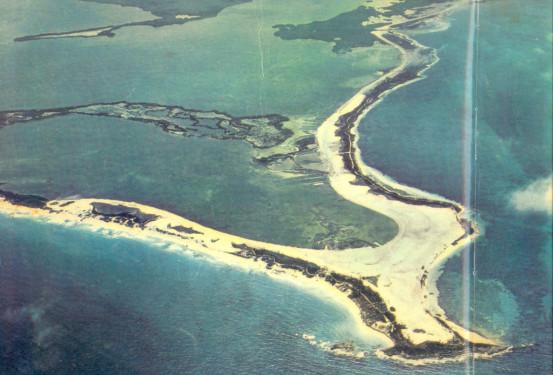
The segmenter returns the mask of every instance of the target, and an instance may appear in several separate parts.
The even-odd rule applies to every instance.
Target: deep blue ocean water
[[[236,270],[204,259],[168,253],[155,246],[129,240],[106,238],[100,234],[18,219],[0,217],[2,245],[0,249],[0,340],[0,369],[2,374],[24,374],[28,373],[69,374],[153,373],[174,374],[303,373],[300,366],[324,366],[329,369],[352,365],[349,361],[336,359],[311,346],[296,334],[314,333],[320,339],[348,338],[351,334],[351,319],[345,311],[293,286],[272,280],[265,276]]]
[[[164,245],[109,238],[101,234],[23,219],[10,219],[0,215],[0,286],[0,341],[0,368],[2,374],[344,374],[464,374],[463,364],[410,368],[371,356],[360,362],[338,358],[310,345],[299,336],[304,333],[315,335],[320,340],[336,341],[353,339],[360,349],[374,350],[374,345],[357,336],[351,316],[341,308],[304,289],[272,279],[262,274],[243,271],[219,264],[206,258],[164,252]],[[483,368],[506,369],[520,360],[521,354],[504,356],[500,361],[482,363]]]

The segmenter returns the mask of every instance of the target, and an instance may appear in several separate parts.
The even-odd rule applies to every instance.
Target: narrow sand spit
[[[97,37],[109,33],[114,29],[111,25],[106,27],[102,27],[82,30],[66,32],[41,34],[33,37],[34,40],[43,39],[69,38],[88,38]]]

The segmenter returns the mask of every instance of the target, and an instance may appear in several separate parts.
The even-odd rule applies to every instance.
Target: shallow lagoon
[[[134,201],[168,210],[205,225],[238,235],[277,243],[322,248],[333,243],[329,235],[346,242],[356,238],[383,243],[395,236],[397,228],[394,222],[387,218],[350,203],[337,195],[324,181],[323,177],[304,179],[284,179],[251,162],[251,147],[244,142],[228,140],[216,141],[204,138],[186,138],[170,135],[150,125],[117,119],[75,115],[9,127],[1,131],[0,167],[5,188],[26,193],[41,194],[49,198],[76,196]]]
[[[359,1],[319,3],[310,0],[275,4],[260,1],[227,8],[218,17],[155,29],[150,27],[132,27],[118,31],[114,38],[44,40],[9,44],[2,51],[6,56],[2,78],[1,106],[6,109],[25,108],[44,108],[123,100],[178,105],[188,108],[225,111],[235,116],[276,113],[291,117],[290,126],[311,134],[324,118],[354,92],[356,80],[370,80],[379,70],[394,65],[397,54],[393,49],[379,46],[344,55],[336,55],[326,43],[308,41],[288,42],[273,36],[273,24],[285,22],[304,22],[348,9]],[[79,117],[74,119],[58,119],[6,129],[0,138],[3,170],[0,179],[14,189],[55,197],[75,195],[134,200],[167,209],[224,231],[277,243],[323,248],[327,245],[324,239],[331,232],[359,238],[366,243],[385,243],[396,233],[396,225],[388,219],[347,202],[333,193],[323,177],[283,179],[251,164],[251,150],[239,143],[181,139],[168,136],[134,123],[122,125],[123,121]],[[56,25],[56,7],[52,6],[51,27]],[[311,10],[296,15],[298,7]],[[22,35],[29,33],[19,28],[17,32]],[[125,126],[134,126],[128,135]]]
[[[342,55],[334,54],[327,43],[311,41],[284,41],[274,36],[273,25],[285,22],[304,22],[333,15],[359,4],[359,0],[317,2],[313,0],[274,2],[258,1],[224,9],[218,17],[188,23],[184,25],[158,28],[136,27],[120,30],[115,38],[63,39],[13,43],[14,34],[23,35],[33,31],[31,20],[28,32],[20,25],[17,33],[12,32],[2,36],[4,45],[1,51],[4,61],[0,73],[2,80],[1,109],[30,108],[46,108],[121,100],[179,105],[189,108],[224,111],[237,116],[273,113],[311,118],[317,123],[328,115],[357,89],[346,83],[352,79],[370,76],[393,65],[397,60],[397,52],[391,48],[382,46]],[[50,24],[55,27],[58,17],[59,9],[51,5]]]

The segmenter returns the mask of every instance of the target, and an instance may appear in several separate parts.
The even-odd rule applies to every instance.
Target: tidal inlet
[[[552,153],[552,9],[549,1],[395,0],[1,0],[0,47],[0,299],[0,373],[7,374],[545,374],[552,372]]]

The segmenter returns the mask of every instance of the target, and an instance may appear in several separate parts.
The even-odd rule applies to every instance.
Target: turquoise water
[[[155,245],[129,240],[108,238],[96,233],[23,219],[10,219],[0,215],[0,286],[0,341],[0,373],[5,374],[258,374],[414,374],[464,374],[463,365],[431,366],[415,369],[371,357],[361,362],[338,358],[310,345],[299,336],[304,333],[315,335],[320,340],[339,341],[353,338],[359,348],[372,351],[375,345],[358,337],[351,317],[347,312],[304,289],[271,279],[263,274],[242,271],[216,263],[206,258],[164,252],[164,245]],[[505,356],[500,363],[508,363],[511,359]]]
[[[351,318],[348,313],[296,287],[272,280],[262,274],[248,273],[202,259],[163,252],[160,248],[130,240],[110,239],[98,234],[25,220],[15,220],[0,216],[0,233],[2,240],[0,251],[0,338],[3,343],[0,349],[0,373],[5,374],[145,373],[184,374],[251,373],[304,373],[295,366],[339,368],[345,365],[356,367],[347,361],[334,358],[311,346],[297,335],[305,333],[315,334],[320,339],[345,339],[353,335]]]
[[[337,341],[354,336],[358,345],[372,351],[371,345],[352,334],[351,318],[343,310],[307,292],[260,275],[243,272],[199,258],[166,253],[151,244],[108,238],[93,233],[0,216],[0,367],[3,373],[73,374],[78,373],[309,374],[463,374],[464,365],[431,366],[415,369],[369,357],[364,363],[332,357],[296,336],[306,332],[325,340]],[[273,36],[272,24],[324,20],[356,7],[360,1],[258,1],[226,9],[216,18],[156,29],[143,27],[121,30],[114,39],[66,39],[12,44],[12,38],[35,33],[67,30],[152,17],[136,9],[65,0],[61,13],[58,1],[1,2],[7,19],[0,34],[0,109],[55,107],[105,101],[145,101],[227,111],[235,115],[275,113],[301,118],[311,130],[359,87],[396,61],[398,53],[387,48],[361,49],[342,55],[333,54],[331,44],[313,41],[283,41]],[[376,219],[357,207],[340,201],[328,186],[283,179],[256,169],[251,163],[251,149],[244,142],[173,138],[150,126],[115,119],[72,116],[6,128],[0,132],[0,180],[19,191],[56,197],[97,196],[139,201],[179,213],[213,227],[261,239],[297,243],[308,241],[327,223],[307,227],[325,210],[349,226]],[[526,7],[512,1],[482,3],[481,60],[478,184],[474,205],[485,233],[476,245],[477,275],[471,313],[473,328],[516,345],[537,344],[495,360],[476,362],[477,374],[543,374],[551,370],[551,217],[515,211],[509,203],[513,192],[550,173],[551,66],[550,19],[541,2]],[[428,79],[395,92],[374,110],[361,128],[363,156],[368,163],[403,182],[462,201],[462,120],[467,11],[454,14],[450,30],[416,37],[437,49],[442,61],[428,72]],[[441,302],[451,317],[462,321],[462,259],[451,259],[440,282]],[[383,221],[377,235],[390,229]],[[37,18],[27,16],[34,9]]]

